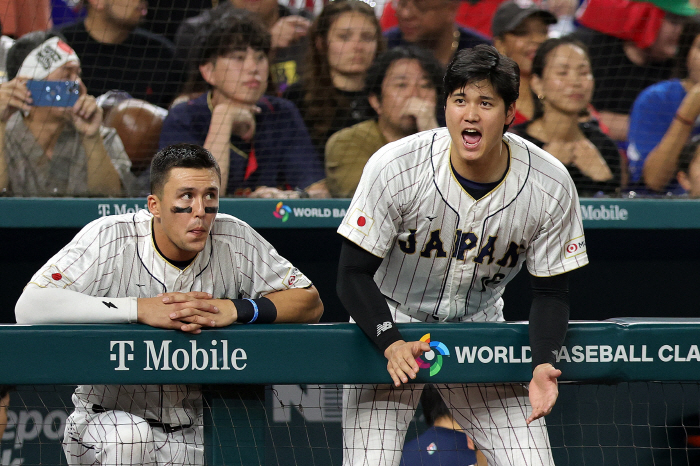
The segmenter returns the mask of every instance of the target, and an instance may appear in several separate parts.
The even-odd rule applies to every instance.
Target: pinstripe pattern
[[[502,320],[502,295],[505,286],[526,262],[530,273],[537,276],[557,275],[585,265],[588,261],[585,251],[573,257],[566,257],[565,245],[573,238],[583,239],[582,220],[577,192],[565,167],[552,156],[517,136],[507,133],[503,137],[510,150],[510,169],[500,186],[476,202],[455,179],[449,161],[450,137],[446,129],[437,129],[418,134],[387,145],[375,154],[366,166],[352,202],[338,232],[371,253],[385,259],[374,278],[384,295],[398,304],[399,311],[423,321]],[[371,228],[357,228],[355,212],[359,210],[372,220]],[[416,250],[406,254],[399,245],[412,241],[412,230]],[[511,246],[517,248],[517,263],[506,253]]]
[[[451,139],[446,128],[416,134],[384,146],[367,163],[351,204],[338,232],[371,253],[384,259],[375,276],[375,281],[386,298],[395,322],[476,321],[502,321],[503,289],[525,263],[532,276],[551,276],[571,271],[587,263],[578,195],[566,168],[552,156],[517,136],[507,133],[503,137],[510,155],[508,172],[500,184],[480,200],[474,200],[462,187],[453,174],[449,158]],[[519,385],[438,385],[441,394],[456,419],[484,452],[490,464],[501,466],[552,466],[553,462],[544,420],[540,419],[526,426],[526,418],[531,409],[525,388]],[[372,385],[345,386],[343,412],[344,466],[398,466],[405,436],[420,396],[422,385],[412,384],[400,388]],[[570,249],[576,238],[575,253]]]
[[[98,297],[155,297],[158,293],[181,291],[202,291],[211,293],[215,299],[226,298],[257,298],[274,291],[311,286],[311,282],[285,259],[278,254],[275,249],[246,223],[229,215],[218,214],[213,224],[210,235],[204,248],[187,268],[182,271],[165,260],[155,249],[151,233],[152,214],[142,209],[139,213],[106,217],[93,221],[81,230],[72,241],[51,258],[34,276],[27,286],[63,288]],[[145,385],[123,386],[84,385],[77,387],[74,399],[77,407],[84,407],[91,403],[110,409],[122,410],[143,418],[174,425],[192,424],[201,416],[201,394],[197,386],[177,385]],[[296,277],[293,283],[289,283],[290,273]]]

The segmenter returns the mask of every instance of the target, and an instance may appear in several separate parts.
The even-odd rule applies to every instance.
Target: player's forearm
[[[342,303],[355,322],[383,353],[393,344],[404,339],[395,325],[385,298],[372,278],[381,263],[381,258],[378,258],[363,250],[348,240],[344,240],[341,250],[337,281],[337,293]]]
[[[529,322],[529,333],[532,358],[532,370],[543,364],[550,364],[554,366],[558,352],[563,345],[568,326],[569,312],[568,279],[567,273],[553,277],[532,277],[533,299]]]
[[[30,284],[25,289],[16,304],[15,311],[17,323],[22,324],[57,324],[108,323],[131,323],[137,321],[137,298],[103,298],[90,296],[71,290],[55,288],[40,288]]]
[[[118,172],[110,160],[99,130],[94,135],[88,136],[82,136],[82,144],[86,154],[87,164],[87,172],[88,192],[92,195],[98,195],[117,196],[122,193],[121,181]]]
[[[324,307],[317,290],[314,286],[307,288],[303,288],[291,289],[275,292],[265,295],[275,306],[277,310],[277,317],[274,322],[277,323],[315,323],[319,321],[323,312]]]

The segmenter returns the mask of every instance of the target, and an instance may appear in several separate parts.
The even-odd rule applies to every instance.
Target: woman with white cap
[[[130,172],[131,163],[115,130],[102,127],[102,109],[98,107],[93,96],[89,96],[80,78],[80,60],[70,46],[54,33],[38,31],[28,34],[17,40],[8,53],[7,70],[10,81],[0,85],[0,192],[23,196],[112,196],[122,194],[133,178]],[[27,85],[34,81],[72,83],[76,100],[71,106],[60,106],[60,99],[51,98],[44,102],[35,102]]]

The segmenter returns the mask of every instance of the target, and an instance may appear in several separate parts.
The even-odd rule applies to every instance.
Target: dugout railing
[[[205,426],[208,464],[340,465],[341,448],[339,395],[342,383],[388,383],[385,360],[354,324],[237,326],[191,335],[136,325],[0,326],[0,383],[19,386],[12,399],[10,426],[0,446],[0,464],[60,464],[60,424],[70,410],[70,384],[98,384],[187,383],[206,384],[206,415]],[[700,319],[658,319],[653,321],[631,319],[602,322],[572,322],[557,365],[563,370],[560,399],[547,422],[557,465],[690,465],[697,464],[700,363]],[[402,324],[401,331],[411,341],[429,334],[432,342],[444,345],[429,358],[433,367],[442,359],[440,371],[422,370],[417,382],[468,383],[528,382],[530,375],[527,323],[467,323],[463,324]],[[419,428],[415,426],[408,434],[415,436]]]

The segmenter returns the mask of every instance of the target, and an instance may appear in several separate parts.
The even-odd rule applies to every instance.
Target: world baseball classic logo
[[[422,357],[417,357],[416,360],[420,368],[425,369],[430,368],[429,374],[431,377],[437,374],[441,370],[443,363],[443,356],[450,356],[450,353],[447,347],[442,343],[438,341],[431,341],[429,333],[420,338],[420,340],[429,344],[431,351],[424,353]],[[433,361],[431,363],[426,361]]]
[[[288,220],[291,209],[289,206],[285,205],[281,202],[279,202],[276,206],[275,210],[273,213],[274,216],[279,219],[282,219],[282,222],[286,222]]]

